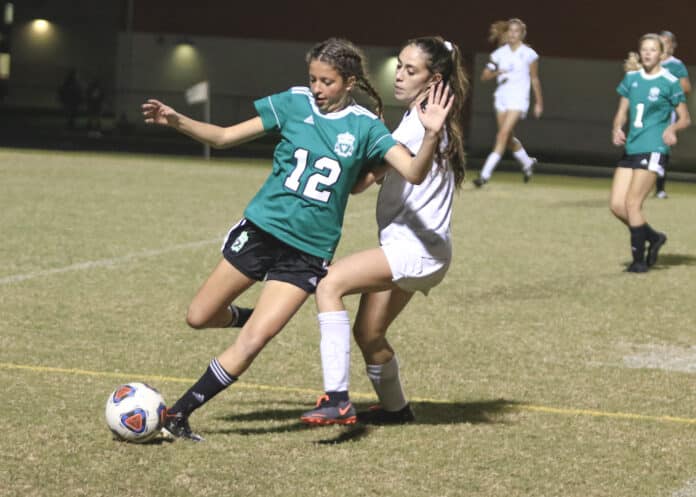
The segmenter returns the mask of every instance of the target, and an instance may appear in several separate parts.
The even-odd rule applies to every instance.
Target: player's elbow
[[[420,174],[414,173],[410,173],[404,176],[404,179],[408,182],[414,185],[418,185],[422,184],[427,176],[427,171],[424,172]]]

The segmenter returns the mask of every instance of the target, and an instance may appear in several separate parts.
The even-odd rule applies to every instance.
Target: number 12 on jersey
[[[341,174],[341,166],[337,161],[328,157],[322,157],[313,164],[314,168],[319,170],[309,176],[302,192],[303,196],[326,203],[329,199],[331,195],[331,191],[326,189],[318,189],[322,186],[327,188],[336,183]],[[307,161],[309,153],[306,149],[296,149],[294,156],[297,162],[295,167],[284,183],[285,187],[296,192],[301,188],[301,178],[307,166]],[[328,174],[323,174],[324,171],[328,171]]]

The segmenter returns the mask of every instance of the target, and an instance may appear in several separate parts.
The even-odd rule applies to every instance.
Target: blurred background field
[[[306,429],[297,420],[322,389],[314,301],[309,302],[237,383],[192,417],[192,425],[208,439],[200,445],[178,442],[139,446],[113,442],[102,418],[107,394],[121,382],[143,380],[155,385],[172,402],[198,377],[213,356],[234,340],[234,330],[190,331],[183,319],[188,302],[219,258],[220,241],[269,172],[268,161],[243,159],[216,160],[3,149],[0,153],[0,382],[4,400],[0,444],[0,496],[99,495],[154,496],[216,495],[553,496],[667,497],[696,495],[693,436],[696,424],[693,378],[696,367],[694,296],[696,289],[696,184],[672,181],[668,201],[648,199],[645,208],[650,223],[670,236],[656,268],[642,276],[622,272],[630,256],[627,230],[611,217],[607,207],[609,179],[540,174],[524,186],[520,174],[501,172],[481,191],[466,184],[456,199],[453,223],[455,258],[447,278],[429,297],[417,296],[389,332],[401,359],[404,382],[418,419],[409,426]],[[337,256],[376,245],[374,210],[377,189],[351,198]],[[375,401],[358,352],[353,350],[352,379],[353,398],[363,409]],[[240,299],[242,305],[253,305],[256,289]],[[351,313],[358,300],[347,299]]]

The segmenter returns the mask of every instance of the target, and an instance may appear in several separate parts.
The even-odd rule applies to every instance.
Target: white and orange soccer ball
[[[130,442],[139,443],[151,440],[159,434],[161,430],[166,406],[162,395],[154,388],[144,383],[132,382],[118,386],[109,396],[106,403],[105,414],[107,425],[117,439]]]

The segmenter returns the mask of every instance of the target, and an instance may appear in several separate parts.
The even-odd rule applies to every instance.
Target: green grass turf
[[[107,395],[121,382],[145,380],[159,388],[169,402],[175,400],[235,336],[235,330],[190,331],[182,320],[189,301],[219,258],[220,241],[268,174],[268,161],[215,161],[111,155],[0,150],[0,384],[3,400],[0,422],[0,496],[441,496],[579,496],[644,497],[696,495],[694,347],[696,276],[696,185],[671,182],[668,201],[648,199],[644,208],[653,227],[668,232],[669,240],[655,269],[642,276],[622,272],[629,258],[628,231],[607,211],[609,180],[538,175],[525,186],[519,174],[498,173],[481,191],[465,185],[456,199],[453,226],[455,257],[447,278],[426,298],[418,294],[388,334],[400,357],[403,380],[419,420],[405,427],[303,428],[297,417],[312,405],[321,388],[316,316],[311,299],[238,382],[195,414],[190,422],[208,440],[204,443],[166,442],[142,446],[113,442],[102,418]],[[338,256],[375,245],[375,189],[351,199]],[[353,349],[351,386],[355,402],[363,409],[374,400],[358,351]],[[256,287],[239,299],[242,305],[254,305]],[[358,299],[345,299],[352,313]]]

